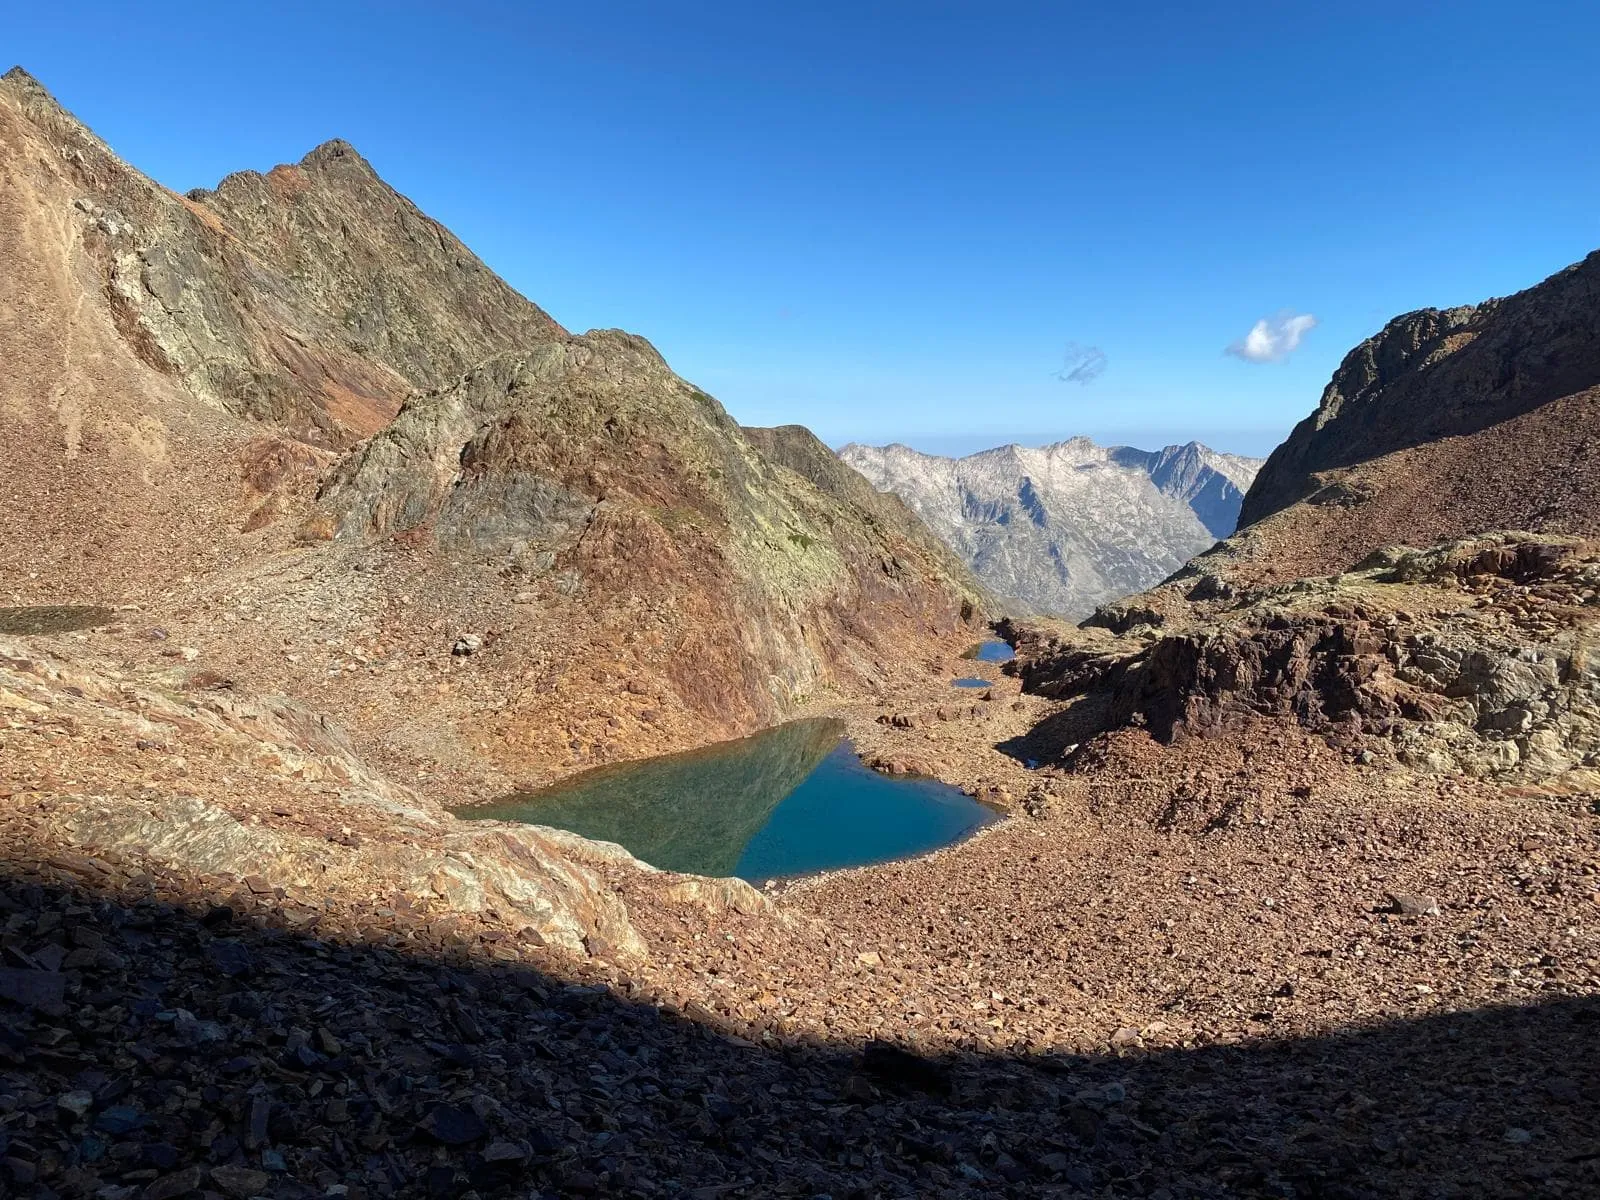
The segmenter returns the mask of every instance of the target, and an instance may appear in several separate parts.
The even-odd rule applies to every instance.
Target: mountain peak
[[[45,101],[58,108],[62,107],[59,103],[41,82],[21,65],[16,65],[0,76],[0,82],[36,101]]]
[[[1498,529],[1592,536],[1598,527],[1592,497],[1596,397],[1600,395],[1600,253],[1594,253],[1530,288],[1474,305],[1421,309],[1396,317],[1346,355],[1327,384],[1316,410],[1300,422],[1260,470],[1240,512],[1243,527],[1272,519],[1272,568],[1279,579],[1341,571],[1386,544],[1424,546]]]
[[[321,143],[301,158],[299,165],[303,168],[327,167],[331,165],[350,166],[357,166],[376,176],[371,165],[355,148],[351,143],[341,138],[334,138]]]
[[[956,551],[994,593],[1035,611],[1082,617],[1102,602],[1147,588],[1231,532],[1255,463],[1242,459],[1213,463],[1218,456],[1196,442],[1152,452],[1121,446],[1103,447],[1081,435],[1038,449],[1008,443],[958,459],[919,454],[904,447],[845,446],[838,454],[880,490],[896,493]]]
[[[64,140],[85,143],[106,154],[112,153],[88,128],[60,103],[44,84],[19,64],[0,75],[0,94],[9,94],[21,111],[32,120],[53,129],[57,137]]]

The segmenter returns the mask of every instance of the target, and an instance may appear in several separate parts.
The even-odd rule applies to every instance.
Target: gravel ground
[[[7,867],[0,950],[0,1175],[17,1196],[611,1195],[652,1197],[1023,1195],[1188,1196],[1585,1196],[1600,1190],[1595,1023],[1600,1022],[1596,821],[1593,812],[1360,769],[1314,740],[1265,729],[1247,767],[1236,744],[1192,742],[1174,750],[1120,734],[1087,773],[1041,780],[1045,803],[939,856],[809,880],[780,891],[773,916],[659,903],[621,867],[614,877],[652,951],[648,962],[494,964],[491,942],[421,911],[293,909],[209,881],[69,858]]]

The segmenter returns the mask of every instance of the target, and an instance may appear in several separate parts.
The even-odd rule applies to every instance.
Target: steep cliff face
[[[1220,453],[1195,443],[1148,452],[1126,447],[1101,447],[1082,437],[1039,449],[1009,445],[958,459],[922,454],[903,446],[845,446],[839,456],[881,490],[896,493],[936,531],[994,592],[1026,610],[1079,617],[1108,600],[1150,587],[1233,529],[1238,507],[1258,461]]]
[[[1514,528],[1589,536],[1600,528],[1600,516],[1590,501],[1600,486],[1600,257],[1598,252],[1520,294],[1470,307],[1406,313],[1350,353],[1333,376],[1317,408],[1268,459],[1243,502],[1241,527],[1256,526],[1234,551],[1258,576],[1275,579],[1343,569],[1385,543],[1422,545],[1492,529]]]

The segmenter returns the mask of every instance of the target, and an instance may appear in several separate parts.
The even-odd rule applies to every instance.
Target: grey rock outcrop
[[[1590,791],[1600,779],[1600,656],[1596,655],[1600,608],[1600,554],[1590,541],[1499,532],[1421,550],[1395,548],[1374,556],[1356,572],[1268,588],[1185,627],[1110,638],[1099,628],[1080,629],[1052,645],[1032,646],[1020,666],[1026,688],[1064,699],[1098,693],[1107,728],[1137,724],[1162,741],[1236,733],[1260,718],[1288,719],[1357,751],[1383,747],[1408,768],[1543,785],[1557,790]]]
[[[1037,612],[1081,618],[1103,602],[1150,587],[1233,530],[1243,495],[1259,465],[1259,460],[1221,453],[1195,443],[1148,452],[1128,447],[1101,447],[1082,437],[1040,449],[1008,445],[958,459],[923,454],[899,444],[881,448],[851,444],[838,455],[877,488],[897,494],[972,568],[981,582],[1013,604]]]

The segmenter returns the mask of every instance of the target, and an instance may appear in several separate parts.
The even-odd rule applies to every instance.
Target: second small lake
[[[887,777],[864,766],[843,734],[843,723],[825,718],[791,722],[745,738],[683,753],[593,769],[541,791],[514,795],[496,804],[457,812],[463,818],[511,820],[558,827],[587,837],[619,843],[639,858],[662,869],[713,876],[735,875],[753,882],[914,856],[956,842],[998,815],[952,786],[930,779]]]
[[[1012,660],[1016,656],[1013,649],[1005,640],[991,639],[982,642],[965,656],[979,661],[993,663],[1004,663]]]

